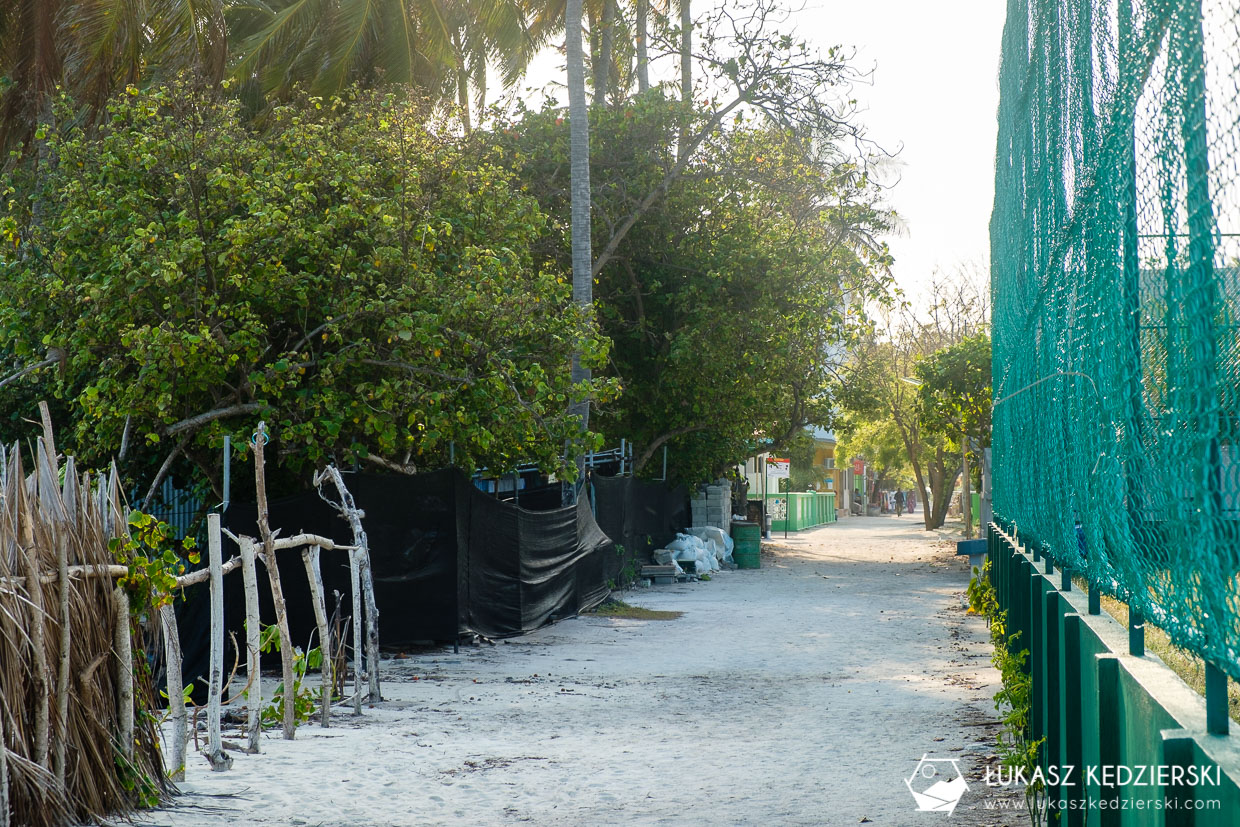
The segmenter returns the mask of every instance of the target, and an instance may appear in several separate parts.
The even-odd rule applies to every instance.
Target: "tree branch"
[[[704,430],[710,427],[710,423],[700,423],[695,425],[674,429],[661,435],[652,441],[643,451],[634,462],[633,468],[635,472],[641,470],[652,457],[656,450],[668,441],[677,437]]]
[[[193,430],[217,420],[233,416],[259,412],[264,407],[263,403],[253,402],[249,403],[242,403],[223,408],[219,408],[193,416],[170,425],[163,429],[163,433],[170,436],[189,430]]]

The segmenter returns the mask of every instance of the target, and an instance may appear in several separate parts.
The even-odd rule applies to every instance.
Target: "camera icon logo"
[[[924,753],[914,772],[905,782],[916,802],[918,811],[953,813],[963,794],[969,789],[960,769],[957,758],[933,758]]]

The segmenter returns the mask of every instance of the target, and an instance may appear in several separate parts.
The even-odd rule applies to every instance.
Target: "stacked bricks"
[[[725,483],[705,486],[691,498],[691,513],[692,527],[697,528],[712,526],[722,529],[725,533],[730,531],[731,517],[731,486]]]

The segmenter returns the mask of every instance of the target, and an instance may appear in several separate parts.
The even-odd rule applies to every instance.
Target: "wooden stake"
[[[118,586],[113,590],[114,614],[114,650],[117,660],[117,685],[118,739],[121,755],[132,764],[134,752],[133,657],[130,624],[130,610],[128,596],[123,588]]]
[[[26,574],[28,598],[31,605],[31,623],[30,636],[33,659],[33,677],[35,704],[34,743],[33,760],[42,767],[48,768],[49,746],[50,690],[45,635],[45,611],[42,587],[33,533],[34,519],[33,510],[24,484],[19,481],[15,487],[22,525],[23,545],[23,560]]]
[[[172,741],[172,762],[173,770],[170,777],[175,781],[184,780],[187,748],[187,713],[184,699],[183,666],[182,651],[179,640],[179,630],[174,608],[170,603],[161,607],[160,612],[165,643],[166,681],[170,715],[173,724]]]
[[[328,627],[322,578],[320,566],[320,547],[316,545],[303,549],[302,556],[307,573],[319,636],[321,657],[321,727],[329,727],[330,704],[332,692],[331,679],[332,646],[331,635]]]
[[[4,730],[4,716],[0,713],[0,827],[10,827],[9,779],[6,742]]]
[[[261,709],[263,701],[260,642],[261,630],[255,558],[256,551],[253,541],[245,536],[238,541],[241,552],[246,618],[247,672],[250,685],[247,697],[247,750],[254,755],[260,751],[259,739],[261,727]]]
[[[258,511],[258,526],[263,543],[263,560],[268,572],[280,640],[283,686],[283,737],[287,740],[295,739],[295,702],[297,689],[294,670],[294,651],[288,624],[287,614],[275,552],[274,538],[269,525],[269,513],[265,482],[265,470],[264,449],[267,439],[265,423],[260,422],[255,437],[255,468]]]
[[[365,612],[366,657],[369,664],[369,681],[370,703],[381,701],[378,616],[379,612],[374,594],[373,577],[369,553],[368,539],[362,523],[364,512],[356,507],[355,501],[348,490],[338,469],[332,464],[316,475],[316,484],[325,476],[330,476],[340,496],[340,510],[350,526],[353,534],[354,544],[358,551],[358,566]],[[360,620],[362,613],[355,604],[354,616]],[[355,619],[355,627],[360,622]]]
[[[71,645],[70,612],[70,584],[68,572],[69,525],[61,524],[56,532],[56,541],[59,584],[60,632],[59,648],[60,652],[56,691],[57,709],[56,729],[57,735],[54,757],[54,774],[61,789],[65,790],[67,749]]]
[[[231,768],[232,760],[222,749],[220,726],[223,667],[223,643],[224,635],[222,562],[220,515],[208,514],[208,537],[211,614],[211,637],[208,710],[208,742],[206,756],[214,771],[222,771]]]
[[[362,711],[362,631],[360,581],[360,564],[358,550],[354,549],[349,552],[353,622],[354,691],[354,714],[360,716]]]

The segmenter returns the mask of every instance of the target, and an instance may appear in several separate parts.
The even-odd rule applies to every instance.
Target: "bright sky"
[[[824,51],[835,44],[856,48],[856,66],[863,71],[873,70],[871,82],[853,89],[869,137],[889,152],[898,152],[899,179],[890,190],[890,203],[904,220],[904,231],[888,239],[896,262],[893,269],[897,281],[915,304],[936,268],[949,273],[964,266],[985,281],[989,258],[988,222],[992,205],[1000,43],[1006,4],[1000,0],[805,0],[806,6],[794,16],[793,32]],[[539,86],[549,80],[562,81],[563,55],[552,52],[542,55],[532,67],[526,83]],[[567,98],[561,89],[558,96],[563,104]]]
[[[891,191],[890,202],[905,220],[905,234],[888,239],[896,261],[893,271],[899,284],[915,299],[936,267],[949,272],[963,264],[971,264],[983,275],[989,267],[988,223],[992,205],[1000,43],[1006,4],[998,0],[951,0],[945,3],[922,0],[811,0],[798,17],[797,33],[823,48],[836,43],[857,48],[857,66],[874,69],[872,84],[854,89],[871,138],[889,151],[899,150],[900,179]]]

